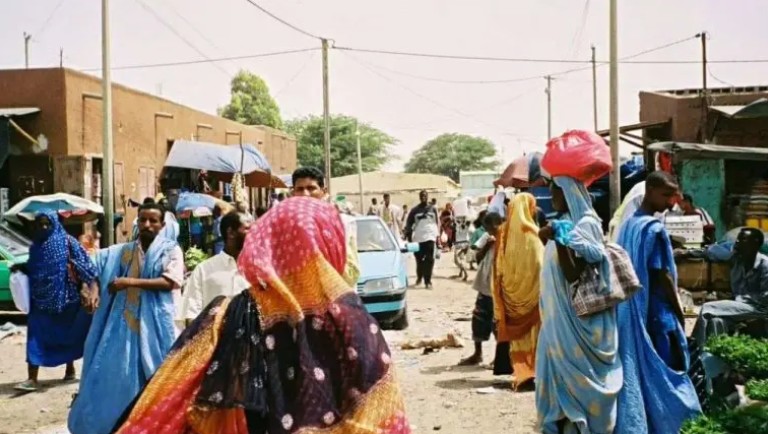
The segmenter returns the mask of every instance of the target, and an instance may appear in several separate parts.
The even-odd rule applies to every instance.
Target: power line
[[[569,64],[591,64],[591,60],[554,59],[538,58],[517,58],[486,56],[475,56],[442,54],[373,49],[342,46],[335,45],[331,48],[342,51],[401,56],[453,60],[485,61],[519,63],[546,63]],[[698,37],[690,37],[681,40],[648,50],[620,59],[620,63],[629,64],[700,64],[701,60],[630,60],[630,59],[691,40]],[[768,59],[723,59],[721,60],[710,60],[709,63],[768,63]],[[599,61],[598,64],[607,64],[607,61]]]
[[[37,37],[43,34],[47,27],[58,11],[63,4],[65,0],[59,0],[59,1],[52,10],[50,14],[36,32],[32,34],[36,36]]]
[[[590,66],[578,67],[545,74],[540,74],[506,79],[490,80],[454,80],[431,77],[424,76],[396,70],[369,62],[370,65],[397,75],[400,75],[420,80],[452,84],[505,84],[538,80],[548,75],[555,77],[591,69],[591,61],[568,60],[563,63],[586,63]],[[698,36],[693,36],[659,46],[644,50],[622,58],[621,60],[625,62],[630,62],[630,60],[641,56],[647,54],[665,49],[698,38]],[[342,47],[333,47],[345,51],[355,51],[370,52],[368,51]],[[606,62],[598,62],[598,67],[606,65]],[[526,59],[509,59],[516,61],[523,61]],[[546,63],[555,63],[554,59]],[[471,60],[479,60],[479,58],[474,58]]]
[[[271,96],[275,99],[293,83],[304,71],[307,67],[316,57],[316,53],[313,51],[311,55],[307,57],[305,61],[291,78],[283,85]]]
[[[166,28],[175,35],[189,47],[206,59],[210,60],[209,56],[187,39],[160,15],[158,13],[142,0],[135,0],[139,5],[149,13]],[[212,65],[221,72],[228,77],[231,77],[233,74],[221,66],[212,61]]]
[[[279,17],[263,7],[257,3],[253,0],[245,0],[249,3],[258,9],[262,12],[270,17],[295,31],[300,33],[311,38],[318,39],[322,39],[320,37],[302,29]]]
[[[474,120],[476,122],[484,125],[500,132],[500,133],[515,137],[523,137],[514,133],[506,131],[501,127],[491,124],[476,118],[473,116],[462,111],[446,105],[430,97],[424,95],[390,78],[365,64],[365,62],[359,60],[345,53],[347,57],[373,74],[395,86],[399,87],[404,90],[439,107],[457,114],[462,117]]]
[[[173,6],[171,2],[166,0],[164,3],[169,10],[181,20],[194,32],[201,38],[209,44],[211,48],[222,54],[226,55],[227,54],[224,49],[221,48],[204,33],[198,29],[198,26],[191,22],[180,12]],[[238,65],[234,64],[232,66],[238,67]]]
[[[735,87],[735,85],[731,83],[725,81],[715,76],[711,69],[709,65],[707,65],[707,71],[710,77],[711,77],[718,82],[724,85],[731,87]]]
[[[120,70],[143,69],[179,66],[220,62],[251,59],[307,52],[320,50],[316,47],[311,48],[296,49],[239,56],[216,58],[211,58],[182,61],[148,64],[127,65],[112,67],[111,70]],[[80,70],[86,72],[101,71],[100,67],[96,68],[89,68]]]

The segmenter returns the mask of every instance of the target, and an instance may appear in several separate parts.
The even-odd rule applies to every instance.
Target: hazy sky
[[[331,111],[359,117],[400,139],[396,152],[403,159],[388,166],[397,168],[428,139],[446,131],[481,135],[493,140],[507,162],[529,150],[542,149],[546,136],[545,79],[489,84],[446,83],[441,81],[492,81],[544,75],[581,66],[555,63],[514,63],[416,58],[331,50],[330,55]],[[273,13],[314,34],[333,39],[338,46],[457,55],[549,59],[589,60],[591,43],[597,46],[599,61],[608,59],[608,0],[290,0],[255,0]],[[319,42],[283,26],[243,0],[112,0],[112,32],[113,66],[160,63],[208,58],[249,55],[283,50],[319,47]],[[768,59],[768,0],[627,0],[619,2],[619,56],[626,56],[709,31],[709,59]],[[261,75],[268,83],[286,119],[322,111],[320,52],[315,51],[274,57],[185,66],[115,71],[113,80],[212,113],[229,99],[229,78],[240,67]],[[95,0],[17,0],[0,15],[0,68],[23,68],[23,32],[32,33],[31,67],[58,66],[60,46],[64,49],[64,66],[80,70],[100,67],[100,2]],[[638,91],[701,86],[701,65],[624,64],[620,66],[620,117],[622,124],[638,121]],[[556,77],[553,83],[553,129],[556,134],[570,128],[592,128],[591,72],[585,71]],[[710,65],[710,86],[722,85],[718,80],[735,85],[767,84],[768,63]],[[699,40],[692,40],[635,60],[699,60],[701,55]],[[608,67],[601,67],[598,73],[600,128],[608,125]]]

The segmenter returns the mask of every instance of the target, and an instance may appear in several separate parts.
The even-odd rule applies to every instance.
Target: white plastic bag
[[[20,311],[24,313],[29,313],[30,307],[30,292],[28,276],[22,272],[16,271],[11,274],[10,279],[10,289],[15,306]]]

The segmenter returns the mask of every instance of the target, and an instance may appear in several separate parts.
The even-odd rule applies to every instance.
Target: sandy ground
[[[471,368],[458,368],[455,363],[472,351],[470,320],[476,294],[467,283],[451,280],[450,276],[456,272],[452,262],[452,254],[447,254],[437,264],[434,290],[414,289],[409,292],[410,326],[406,331],[385,331],[386,337],[393,350],[399,377],[406,401],[407,413],[415,433],[439,432],[449,434],[473,432],[487,434],[533,433],[536,417],[533,392],[513,393],[506,377],[494,378],[489,370],[483,367]],[[63,377],[63,368],[42,370],[40,377],[46,387],[38,392],[20,395],[13,392],[13,385],[26,378],[25,351],[25,336],[13,336],[0,341],[0,434],[22,434],[26,433],[67,434],[65,426],[68,409],[72,396],[77,390],[77,384],[63,384],[57,380]],[[445,349],[425,355],[422,350],[399,350],[402,341],[442,337],[451,332],[463,338],[465,349]],[[484,346],[486,363],[493,357],[494,344],[489,342]],[[19,317],[1,317],[0,322],[8,320],[19,322]]]

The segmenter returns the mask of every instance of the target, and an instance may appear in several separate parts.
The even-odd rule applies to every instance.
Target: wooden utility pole
[[[112,121],[112,98],[110,60],[110,51],[109,0],[102,0],[102,94],[103,116],[103,146],[102,189],[105,226],[104,231],[106,238],[107,245],[111,245],[115,242],[114,231],[114,167]]]
[[[29,67],[29,43],[31,39],[32,35],[25,32],[23,33],[24,41],[24,46],[25,64],[25,68],[28,69]]]
[[[598,121],[597,82],[596,57],[596,50],[594,45],[592,45],[591,48],[592,57],[591,55],[592,70],[593,92],[593,107],[594,129],[596,131],[598,131]]]
[[[323,141],[324,145],[325,175],[326,179],[325,186],[331,196],[331,172],[332,174],[331,157],[330,128],[329,97],[329,80],[328,57],[328,39],[321,39],[322,45],[322,67],[323,89],[323,108],[324,130],[324,137]]]
[[[701,129],[701,141],[704,143],[708,143],[709,139],[708,134],[709,129],[708,120],[709,119],[708,112],[708,107],[709,103],[708,96],[708,80],[707,47],[707,32],[703,31],[698,36],[700,37],[702,53],[702,88],[701,95],[702,113],[701,120],[702,124]]]
[[[359,128],[359,124],[360,123],[356,122],[356,127],[355,131],[356,139],[357,160],[358,176],[359,188],[360,210],[361,214],[365,214],[364,192],[363,177],[362,161],[361,140],[361,134]]]
[[[60,48],[60,68],[63,68],[63,48]]]
[[[551,98],[551,85],[552,77],[549,75],[545,77],[547,82],[547,86],[545,92],[547,96],[547,138],[548,140],[552,138],[552,121]]]
[[[610,40],[610,102],[609,106],[610,128],[610,147],[613,166],[613,170],[610,175],[610,208],[611,216],[620,207],[621,198],[620,173],[619,146],[619,119],[618,96],[618,45],[617,36],[618,32],[617,13],[617,0],[610,0],[609,24]]]

